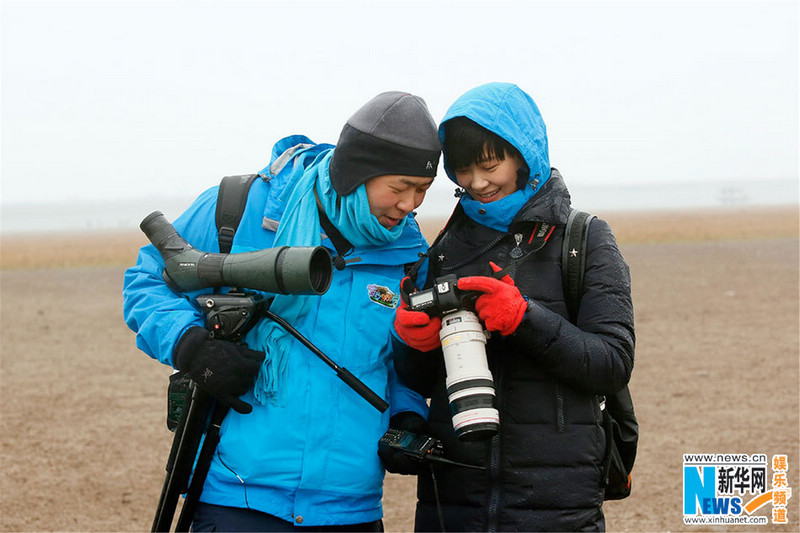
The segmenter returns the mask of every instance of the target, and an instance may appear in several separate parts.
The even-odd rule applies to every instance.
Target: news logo
[[[683,505],[684,523],[688,525],[711,525],[715,524],[734,525],[763,525],[770,521],[774,524],[789,524],[787,504],[791,496],[791,489],[788,485],[788,471],[789,467],[787,455],[773,455],[771,462],[765,454],[683,454]]]

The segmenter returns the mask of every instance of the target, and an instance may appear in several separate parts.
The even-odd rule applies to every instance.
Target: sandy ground
[[[689,212],[601,214],[612,223],[632,272],[637,334],[637,360],[631,384],[642,433],[631,498],[606,504],[608,531],[800,531],[800,493],[789,500],[788,525],[689,527],[682,522],[682,453],[742,453],[787,454],[789,461],[789,486],[800,491],[798,385],[800,381],[798,343],[798,209],[774,208]],[[133,262],[144,237],[133,230],[126,234],[31,236],[3,236],[1,253],[0,468],[0,531],[148,531],[161,488],[171,435],[164,426],[165,385],[170,370],[138,351],[121,315],[121,288],[124,269]],[[385,485],[386,531],[411,531],[413,518],[414,479],[390,474]],[[435,232],[439,223],[431,223],[426,232]],[[768,505],[757,514],[770,514]]]

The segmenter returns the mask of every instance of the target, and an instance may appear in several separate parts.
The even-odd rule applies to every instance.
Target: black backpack
[[[638,425],[629,388],[626,386],[615,394],[600,398],[606,435],[607,450],[603,465],[605,482],[605,500],[615,500],[627,498],[631,492],[631,473],[635,460],[638,442]],[[562,252],[562,277],[565,297],[571,321],[575,322],[583,289],[583,279],[585,268],[586,245],[589,226],[595,216],[578,210],[572,210],[566,226]]]

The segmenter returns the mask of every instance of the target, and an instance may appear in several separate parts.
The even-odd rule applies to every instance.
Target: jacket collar
[[[539,221],[554,224],[566,225],[571,206],[571,197],[558,169],[552,168],[550,177],[540,190],[522,207],[514,218],[512,224],[520,222]]]

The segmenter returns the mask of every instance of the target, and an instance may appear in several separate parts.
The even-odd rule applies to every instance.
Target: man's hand
[[[178,369],[188,373],[199,388],[214,396],[222,403],[243,414],[251,413],[252,409],[251,405],[239,399],[253,384],[256,376],[265,357],[265,353],[249,349],[245,346],[226,341],[213,339],[205,328],[195,326],[186,331],[179,341],[174,351],[173,359]]]
[[[405,475],[417,475],[426,470],[425,466],[421,459],[417,458],[397,449],[388,447],[379,447],[378,452],[379,457],[387,472]],[[422,416],[414,412],[408,411],[394,414],[390,421],[390,428],[408,431],[417,435],[428,435],[429,433],[427,422]]]
[[[501,280],[485,276],[476,276],[461,278],[458,282],[458,289],[484,292],[475,302],[475,307],[479,317],[484,323],[487,330],[496,331],[503,335],[510,335],[517,329],[527,309],[527,303],[509,275],[505,275]],[[502,269],[490,261],[491,268],[497,273]]]

